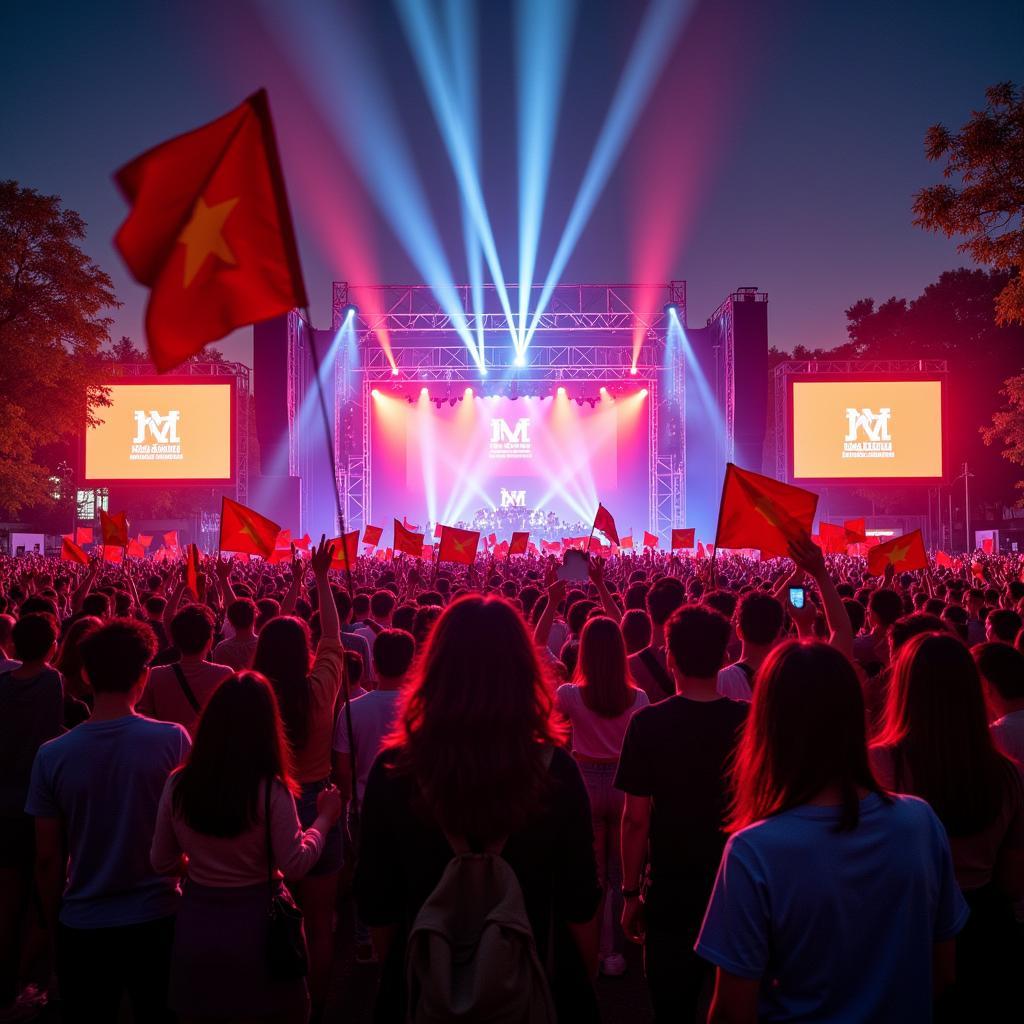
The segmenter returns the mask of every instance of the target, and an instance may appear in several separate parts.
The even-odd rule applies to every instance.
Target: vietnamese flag
[[[703,543],[698,541],[697,546],[697,556],[699,559],[703,559],[707,557],[707,553],[705,547]]]
[[[846,535],[846,541],[848,544],[864,542],[866,536],[866,521],[864,517],[844,521],[843,527]]]
[[[982,551],[986,554],[992,554],[994,550],[994,538],[990,537],[986,537],[982,539]]]
[[[549,541],[541,539],[541,550],[547,553],[552,553],[556,554],[561,552],[561,544],[557,541]]]
[[[593,537],[589,539],[588,549],[589,553],[602,554],[604,550],[604,546],[598,538]]]
[[[295,539],[292,542],[297,549],[308,552],[311,541],[311,539],[307,532],[302,538]]]
[[[127,555],[130,557],[140,558],[145,557],[145,548],[137,540],[130,540],[127,546]]]
[[[291,543],[292,543],[291,532],[289,529],[284,529],[279,531],[278,535],[275,542],[275,549],[290,549]]]
[[[611,514],[600,502],[595,517],[593,527],[594,531],[599,531],[609,540],[619,544],[620,540],[614,519]]]
[[[873,547],[869,552],[867,561],[868,571],[873,575],[882,575],[888,566],[892,565],[894,570],[903,571],[928,568],[927,555],[920,529],[899,537]]]
[[[85,565],[89,565],[89,559],[85,551],[68,536],[62,536],[61,553],[61,561],[70,561]]]
[[[497,545],[497,538],[495,533],[491,533],[487,539],[487,545],[493,546]]]
[[[442,535],[442,527],[440,523],[436,523],[434,528],[433,535],[434,539],[439,539]]]
[[[481,532],[464,530],[443,525],[440,541],[438,560],[460,563],[471,565],[475,559]]]
[[[695,528],[689,528],[687,529],[673,529],[672,534],[671,545],[673,550],[680,549],[691,549],[694,547],[695,535]]]
[[[151,289],[145,320],[150,356],[158,371],[166,372],[232,330],[305,306],[307,302],[266,93],[261,89],[227,114],[195,130],[158,145],[119,170],[114,177],[131,208],[114,241],[134,279]]]
[[[197,598],[199,597],[199,583],[198,583],[200,571],[199,554],[197,547],[193,542],[186,547],[186,556],[185,577],[186,585]]]
[[[138,544],[143,548],[147,549],[151,546],[153,538],[151,535],[138,534],[136,539]]]
[[[513,532],[508,548],[507,553],[510,556],[516,554],[527,554],[530,534],[528,532]]]
[[[92,527],[76,527],[75,542],[77,545],[92,544],[94,540]]]
[[[163,538],[165,546],[172,549],[177,549],[178,545],[178,539],[177,530],[165,532]]]
[[[334,546],[334,553],[331,565],[331,569],[347,570],[354,566],[358,555],[359,534],[357,530],[345,534],[343,538],[339,537],[332,539],[327,543]]]
[[[222,497],[219,547],[220,551],[238,551],[261,555],[264,558],[270,558],[275,548],[275,543],[280,531],[279,525],[248,508],[226,497]]]
[[[394,552],[401,552],[417,558],[422,557],[424,534],[411,531],[395,518],[394,523],[394,535],[393,548]]]
[[[102,548],[102,554],[103,560],[114,564],[121,563],[123,559],[124,547],[118,546],[104,545]]]
[[[632,535],[628,535],[621,538],[619,544],[622,549],[631,550],[633,547],[633,539]]]
[[[100,513],[102,539],[104,546],[126,547],[129,542],[127,517],[124,512],[109,514],[101,508]]]
[[[787,555],[790,541],[810,534],[818,499],[816,494],[740,468],[728,462],[722,492],[715,546],[729,548],[757,548],[764,556]]]
[[[658,536],[651,533],[645,530],[643,536],[643,546],[646,547],[657,548],[659,545],[659,541]]]
[[[383,531],[381,527],[370,525],[365,525],[362,543],[373,547],[377,546],[381,538]]]
[[[825,553],[845,554],[847,550],[848,538],[848,533],[845,528],[826,522],[820,522],[819,527],[820,546]]]
[[[937,550],[935,556],[935,565],[939,567],[953,568],[954,564],[953,560],[945,551]]]
[[[403,528],[407,530],[414,533],[419,531],[419,528],[417,524],[411,524],[403,514],[402,524]],[[436,527],[435,530],[436,533]]]

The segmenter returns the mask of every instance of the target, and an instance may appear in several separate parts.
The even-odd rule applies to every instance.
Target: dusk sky
[[[1024,80],[1024,5],[998,0],[850,3],[791,0],[704,0],[682,24],[665,67],[643,105],[561,278],[564,282],[688,281],[690,323],[699,324],[737,286],[756,285],[770,294],[770,342],[783,349],[844,342],[844,309],[860,297],[915,296],[943,270],[966,264],[953,243],[911,225],[912,194],[940,175],[923,157],[923,133],[935,121],[958,127],[984,100],[984,88],[1000,80]],[[380,126],[389,123],[409,152],[455,280],[466,280],[458,189],[405,37],[390,3],[137,2],[61,3],[33,0],[7,3],[0,18],[0,175],[62,198],[88,222],[87,250],[112,277],[122,302],[110,334],[143,341],[144,290],[130,280],[110,242],[126,210],[110,176],[124,162],[164,139],[215,118],[264,84],[270,93],[315,323],[329,324],[330,281],[415,283],[424,276],[365,186],[368,177],[392,175]],[[647,4],[582,0],[577,4],[538,256],[537,280],[545,275]],[[475,46],[465,63],[480,112],[483,190],[505,276],[518,278],[516,76],[511,3],[480,3]],[[241,331],[222,346],[229,357],[250,359],[252,331]],[[358,136],[350,111],[362,111]]]

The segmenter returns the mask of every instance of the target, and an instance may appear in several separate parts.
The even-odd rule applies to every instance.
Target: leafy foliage
[[[27,506],[46,506],[52,502],[49,476],[54,447],[72,440],[106,402],[100,348],[107,340],[110,320],[105,311],[118,305],[110,278],[82,252],[78,244],[85,234],[85,224],[76,212],[63,208],[58,196],[46,196],[9,180],[0,182],[0,396],[5,411],[0,421],[0,509],[11,516]]]
[[[986,109],[975,111],[965,126],[955,134],[941,124],[933,125],[926,134],[925,147],[929,161],[946,160],[943,176],[948,181],[922,189],[914,198],[915,223],[925,229],[942,233],[949,237],[966,236],[957,248],[978,262],[1009,274],[997,301],[996,316],[998,324],[1024,323],[1024,90],[1017,90],[1012,83],[1001,83],[986,90]],[[959,176],[963,185],[958,188],[947,182]]]
[[[1024,373],[1009,377],[999,392],[1007,401],[1007,405],[993,413],[991,425],[982,429],[982,434],[986,445],[1002,444],[1002,457],[1017,465],[1024,466]],[[1024,490],[1024,481],[1017,481],[1017,487]],[[1024,505],[1024,497],[1020,501]]]

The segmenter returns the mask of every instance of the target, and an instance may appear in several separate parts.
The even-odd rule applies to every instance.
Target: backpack
[[[484,1022],[488,1024],[555,1024],[557,1019],[545,970],[539,959],[520,884],[511,866],[500,856],[506,840],[474,853],[463,839],[446,836],[455,853],[437,885],[417,914],[408,937],[406,960],[408,1003],[407,1020],[413,1024],[439,1024],[443,1022]],[[549,960],[553,937],[549,935]]]

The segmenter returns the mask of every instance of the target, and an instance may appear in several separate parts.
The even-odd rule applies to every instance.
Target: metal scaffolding
[[[602,384],[625,383],[647,388],[651,399],[649,426],[649,529],[663,537],[685,520],[684,368],[682,359],[675,359],[665,381],[667,319],[661,301],[674,301],[685,324],[685,281],[665,285],[561,285],[555,291],[520,365],[515,365],[508,321],[500,309],[492,286],[485,288],[482,309],[473,312],[470,286],[454,286],[461,310],[444,309],[429,286],[333,284],[332,327],[338,332],[350,306],[354,305],[358,359],[354,367],[341,357],[336,361],[334,429],[346,523],[369,522],[372,464],[369,391],[381,382],[448,382],[453,388],[470,384],[488,393],[536,393],[579,382]],[[679,416],[677,452],[659,452],[660,418],[668,410]],[[478,322],[484,333],[488,376],[484,378],[462,336],[476,337]],[[509,288],[511,308],[519,309],[515,286]],[[382,336],[389,340],[390,354],[379,343]]]

